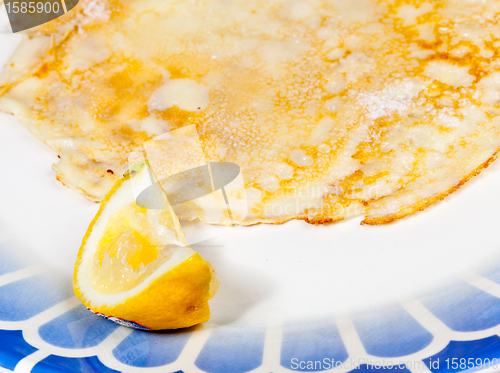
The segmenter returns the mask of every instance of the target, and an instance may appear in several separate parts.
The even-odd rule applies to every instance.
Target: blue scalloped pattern
[[[423,305],[448,326],[451,330],[462,332],[470,332],[484,330],[500,324],[500,299],[482,291],[464,282],[460,282],[433,294],[420,299]]]
[[[243,373],[254,369],[261,366],[264,347],[265,329],[260,327],[244,326],[222,326],[215,329],[211,334],[200,353],[195,362],[196,366],[205,372],[218,373]]]
[[[47,275],[37,275],[35,276],[20,280],[0,287],[0,320],[7,321],[21,321],[26,320],[65,300],[73,295],[72,290],[60,286],[59,282]]]
[[[489,268],[485,268],[480,271],[478,271],[478,274],[498,284],[500,284],[500,271],[496,268],[491,267]]]
[[[351,319],[365,350],[372,356],[391,358],[408,355],[421,350],[432,342],[433,336],[399,305],[372,311],[367,314],[352,315]],[[213,328],[194,362],[199,369],[213,373],[244,373],[262,366],[266,328],[248,325],[226,325]],[[466,338],[466,332],[480,331],[500,325],[500,299],[467,284],[459,282],[449,287],[419,299],[428,310],[451,329],[463,333],[461,338]],[[286,368],[291,368],[291,359],[296,358],[303,361],[318,361],[326,357],[343,362],[350,359],[334,319],[303,323],[285,323],[282,328],[280,364]],[[0,321],[21,322],[30,318],[72,296],[71,286],[45,273],[0,286]],[[195,330],[189,329],[180,331],[155,333],[138,331],[133,331],[108,354],[132,369],[161,367],[176,362]],[[70,350],[97,347],[115,330],[120,327],[89,312],[82,306],[76,306],[39,327],[39,335],[45,343]],[[500,366],[500,337],[494,335],[483,339],[467,341],[452,341],[441,351],[423,360],[431,372],[458,372],[466,370],[464,366],[452,367],[452,359],[497,359]],[[78,358],[50,355],[36,364],[32,371],[36,373],[66,373],[70,372],[87,373],[116,373],[117,371],[106,366],[95,356]],[[0,366],[13,371],[19,361],[39,350],[25,341],[21,330],[0,330]],[[410,373],[406,367],[380,368],[364,364],[352,370],[352,373]],[[0,275],[23,268],[10,255],[3,255],[0,246]],[[487,271],[484,276],[500,284],[500,269]],[[294,369],[301,371],[319,371],[314,369]],[[165,373],[173,373],[173,369],[165,368]],[[477,365],[470,372],[481,369]]]
[[[0,330],[0,366],[9,370],[13,370],[20,360],[33,353],[38,350],[37,349],[28,344],[24,339],[21,331],[12,331]]]
[[[184,348],[192,333],[188,331],[156,332],[148,332],[135,330],[126,338],[113,350],[113,354],[118,361],[133,367],[153,367],[162,366],[174,362],[178,357]]]
[[[473,360],[480,359],[481,362],[485,362],[486,357],[490,361],[494,358],[498,360],[497,366],[500,366],[500,338],[497,336],[492,336],[490,337],[473,341],[452,341],[440,352],[424,360],[425,363],[432,372],[438,372],[442,371],[451,372],[459,372],[467,370],[467,362],[464,361],[465,366],[460,367],[460,359],[467,359],[472,358]],[[475,364],[474,368],[469,369],[468,372],[473,372],[482,369],[479,364]],[[454,370],[453,362],[453,358],[458,359],[458,367]],[[489,368],[487,366],[483,368]]]
[[[52,345],[60,347],[73,349],[78,348],[86,348],[98,345],[118,327],[116,323],[111,323],[89,311],[84,305],[80,305],[45,324],[39,328],[39,334],[43,340]]]
[[[36,364],[31,373],[67,373],[71,372],[78,373],[118,373],[118,371],[109,368],[100,362],[98,358],[94,356],[85,358],[70,358],[52,355]]]
[[[409,355],[421,350],[430,344],[434,337],[424,328],[406,311],[400,305],[395,305],[390,308],[378,309],[373,310],[369,313],[359,315],[352,317],[356,330],[367,352],[373,356],[386,357],[388,358]]]
[[[315,369],[308,369],[306,365],[304,370],[292,364],[292,359],[298,359],[298,361],[321,361],[326,357],[333,360],[343,362],[347,360],[348,355],[334,319],[328,320],[318,321],[313,324],[307,323],[301,325],[293,324],[285,324],[283,328],[281,356],[280,361],[282,366],[289,369],[296,368],[295,371],[319,371]]]

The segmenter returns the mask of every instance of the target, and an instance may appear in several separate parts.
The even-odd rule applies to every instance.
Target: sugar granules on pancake
[[[128,155],[137,147],[163,133],[189,125],[196,125],[207,160],[233,162],[241,167],[251,212],[242,224],[279,223],[298,218],[315,224],[328,223],[363,214],[366,224],[386,223],[421,210],[448,195],[493,161],[500,146],[500,81],[499,60],[500,34],[498,1],[405,1],[345,0],[261,1],[198,1],[195,7],[189,1],[130,1],[81,1],[75,11],[29,33],[0,76],[0,109],[15,115],[21,123],[60,155],[61,161],[54,166],[58,180],[92,200],[99,202],[126,168]]]

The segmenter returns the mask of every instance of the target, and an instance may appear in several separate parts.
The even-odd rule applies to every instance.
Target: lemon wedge
[[[91,223],[84,238],[76,260],[73,281],[74,292],[86,307],[95,313],[127,326],[150,330],[174,329],[188,327],[207,321],[210,316],[208,301],[216,292],[218,284],[213,268],[188,246],[178,220],[146,160],[132,167],[113,187],[102,202],[97,214]],[[137,197],[142,191],[154,184],[158,189],[148,197],[147,207],[153,205],[157,208],[146,208]]]

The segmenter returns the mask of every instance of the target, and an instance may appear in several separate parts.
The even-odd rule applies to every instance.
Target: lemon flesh
[[[176,216],[162,191],[155,195],[159,209],[147,209],[135,202],[138,193],[156,182],[147,162],[140,162],[115,185],[102,202],[99,211],[90,225],[81,245],[75,266],[73,283],[76,296],[92,311],[121,323],[139,326],[150,330],[173,329],[187,327],[208,321],[210,315],[208,301],[215,293],[217,286],[215,274],[210,265],[188,246]]]

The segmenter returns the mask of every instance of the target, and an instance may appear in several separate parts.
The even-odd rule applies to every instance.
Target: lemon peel
[[[154,184],[158,185],[147,161],[143,161],[132,167],[113,187],[102,202],[84,237],[76,260],[73,279],[73,286],[75,294],[89,310],[123,325],[141,329],[156,330],[184,328],[208,321],[210,314],[208,301],[216,292],[218,285],[214,270],[200,255],[190,248],[186,241],[178,220],[163,192],[159,191],[155,197],[157,202],[163,208],[147,209],[137,203],[136,198],[139,192]]]

